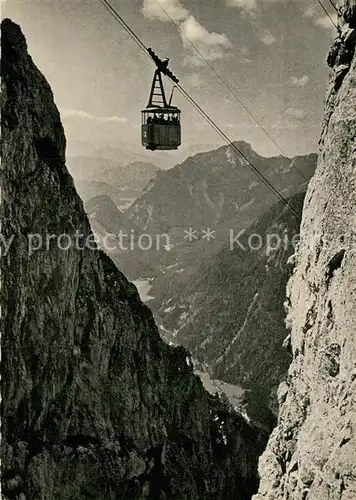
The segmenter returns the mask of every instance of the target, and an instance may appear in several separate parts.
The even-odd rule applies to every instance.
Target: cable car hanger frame
[[[150,47],[147,51],[155,63],[157,67],[154,74],[147,107],[142,112],[142,145],[148,149],[153,151],[158,150],[176,150],[181,144],[181,131],[180,118],[181,112],[177,107],[172,105],[173,96],[176,85],[173,86],[169,101],[167,102],[166,94],[163,83],[162,74],[166,76],[173,82],[178,85],[179,80],[168,68],[169,59],[161,60]]]

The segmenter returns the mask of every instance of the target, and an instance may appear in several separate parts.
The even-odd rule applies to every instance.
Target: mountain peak
[[[236,140],[238,141],[234,141],[231,143],[240,149],[242,149],[250,151],[254,151],[250,143],[247,142],[243,140]]]
[[[22,32],[21,27],[10,19],[6,18],[1,21],[2,42],[2,46],[6,48],[10,47],[17,52],[27,53],[27,44],[25,36]]]
[[[166,231],[176,227],[185,228],[206,226],[212,228],[240,214],[244,219],[244,223],[248,222],[250,217],[256,218],[277,201],[275,195],[271,193],[250,168],[249,162],[266,175],[276,188],[291,196],[305,186],[305,179],[309,179],[315,170],[316,157],[299,157],[298,162],[298,170],[292,167],[292,161],[287,158],[264,158],[254,151],[249,143],[237,140],[233,145],[224,145],[215,150],[197,154],[171,169],[163,172],[159,172],[129,209],[130,216],[135,223],[144,229]],[[253,209],[248,212],[240,210],[253,204]],[[237,153],[236,147],[240,150],[242,154]]]

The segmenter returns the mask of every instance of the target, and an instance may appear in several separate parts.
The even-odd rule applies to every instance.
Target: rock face
[[[159,255],[153,256],[153,252],[141,251],[137,246],[137,241],[142,231],[133,222],[129,220],[125,213],[119,210],[112,199],[108,196],[104,195],[100,195],[88,200],[84,205],[85,211],[89,218],[91,228],[94,234],[99,247],[107,253],[128,279],[134,279],[138,276],[151,276],[155,274],[155,268],[151,263],[159,259]],[[121,240],[119,234],[123,235]],[[132,248],[131,242],[134,243]]]
[[[355,142],[356,120],[356,7],[355,0],[348,0],[341,11],[339,36],[332,48],[328,60],[331,70],[331,77],[326,99],[326,110],[320,145],[321,152],[316,174],[310,184],[305,203],[301,233],[301,243],[295,258],[295,270],[288,287],[288,323],[291,328],[291,342],[293,357],[287,381],[279,389],[280,407],[279,422],[260,461],[261,485],[256,500],[354,500],[356,496],[356,229],[356,151]]]
[[[162,342],[150,311],[140,300],[136,289],[117,269],[109,257],[95,248],[88,220],[65,165],[65,137],[50,87],[27,53],[26,42],[19,26],[5,19],[2,28],[2,242],[12,241],[10,248],[2,253],[2,473],[2,495],[9,500],[139,499],[234,500],[238,498],[248,499],[257,488],[257,459],[265,440],[238,415],[204,391],[201,382],[193,373],[189,355],[185,349],[171,347]]]

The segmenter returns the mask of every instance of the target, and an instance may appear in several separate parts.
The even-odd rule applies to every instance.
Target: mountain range
[[[235,144],[243,152],[244,156],[271,180],[284,196],[291,195],[286,202],[276,203],[276,198],[261,181],[257,181],[246,160],[237,156],[232,148],[227,146],[205,153],[198,154],[170,170],[156,172],[137,199],[125,213],[124,227],[134,226],[136,235],[145,233],[154,236],[165,232],[171,237],[172,247],[169,251],[142,252],[136,249],[128,253],[112,252],[112,257],[133,279],[150,278],[150,304],[160,328],[161,335],[169,342],[187,347],[212,378],[242,387],[246,395],[244,408],[254,420],[270,431],[275,423],[277,408],[277,386],[285,375],[290,355],[282,346],[287,334],[284,318],[283,298],[290,273],[287,261],[295,249],[290,244],[269,255],[266,249],[266,238],[271,234],[283,241],[290,241],[298,234],[303,201],[308,182],[316,167],[317,155],[312,154],[291,159],[282,157],[262,158],[246,143],[239,142]],[[251,234],[261,237],[264,242],[258,250],[243,251],[238,245],[231,249],[231,236],[241,233],[245,244]],[[183,234],[191,227],[212,229],[212,239],[205,238],[201,231],[190,241]],[[105,209],[100,217],[105,227],[110,228],[109,210]]]
[[[173,232],[182,228],[215,228],[224,222],[237,218],[247,226],[278,200],[275,195],[253,172],[249,163],[253,164],[285,198],[301,190],[305,190],[308,182],[315,170],[317,158],[316,153],[291,159],[283,157],[264,158],[256,153],[249,144],[240,141],[231,146],[224,146],[218,149],[190,157],[182,163],[167,171],[158,171],[129,209],[129,217],[139,226],[146,231]],[[242,152],[243,156],[237,153],[236,147]]]

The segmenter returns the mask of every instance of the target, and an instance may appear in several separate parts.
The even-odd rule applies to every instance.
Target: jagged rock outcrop
[[[259,494],[252,498],[259,500],[354,500],[356,496],[356,239],[356,53],[356,0],[349,0],[342,6],[338,37],[329,54],[328,62],[331,67],[330,85],[327,93],[325,117],[320,144],[321,153],[316,173],[310,184],[305,203],[301,233],[301,243],[295,258],[295,270],[288,287],[287,302],[293,357],[287,381],[279,388],[280,408],[279,422],[260,461],[261,482]]]
[[[2,22],[2,252],[2,494],[7,500],[142,499],[230,500],[250,498],[257,485],[257,457],[264,445],[263,438],[238,415],[204,391],[200,380],[195,375],[186,349],[171,347],[162,342],[150,311],[141,301],[136,289],[117,269],[109,257],[95,248],[88,220],[65,165],[65,136],[50,87],[27,53],[26,41],[19,26],[7,19]]]
[[[135,233],[140,234],[140,232],[133,222],[129,221],[126,215],[118,209],[113,200],[108,195],[99,195],[89,199],[85,204],[84,207],[87,214],[91,220],[95,219],[97,221],[110,233],[117,236],[120,230],[126,233],[130,233],[130,231],[134,231]]]

